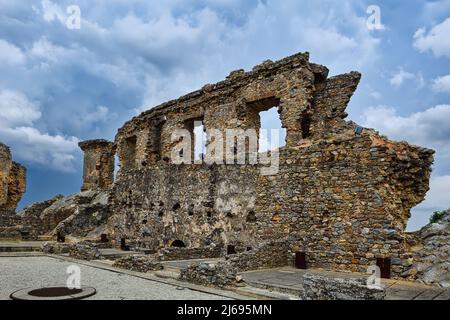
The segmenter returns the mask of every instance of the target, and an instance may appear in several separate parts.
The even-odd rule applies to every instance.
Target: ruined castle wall
[[[5,205],[8,209],[15,211],[17,206],[26,190],[26,168],[23,166],[13,161],[10,172],[8,182],[8,199]]]
[[[372,131],[357,137],[350,130],[347,137],[333,138],[300,149],[286,149],[282,151],[280,171],[276,177],[259,176],[257,186],[256,215],[258,238],[269,239],[292,238],[293,251],[303,251],[307,253],[308,264],[312,266],[365,272],[367,266],[374,264],[377,257],[385,257],[405,259],[409,257],[404,232],[411,208],[423,200],[426,190],[413,190],[410,186],[423,185],[423,178],[431,173],[417,170],[431,165],[431,152],[425,149],[399,145],[399,152],[374,144]],[[401,151],[417,157],[413,161],[402,158]],[[393,271],[401,272],[401,266],[394,266]],[[408,181],[409,187],[400,183],[401,179]]]
[[[252,166],[234,166],[176,165],[164,164],[159,167],[146,170],[133,170],[123,175],[121,182],[116,184],[114,188],[113,207],[115,211],[114,217],[117,237],[125,237],[145,247],[156,249],[169,246],[176,240],[181,240],[188,247],[200,247],[207,246],[213,243],[218,246],[222,246],[226,243],[235,243],[246,238],[246,242],[251,241],[251,234],[247,234],[245,227],[247,216],[253,209],[255,197],[256,168]]]
[[[115,239],[126,238],[139,245],[155,249],[173,244],[176,239],[188,247],[202,247],[213,243],[219,246],[254,246],[266,240],[286,239],[293,251],[306,251],[309,265],[336,269],[364,271],[378,257],[407,258],[408,252],[404,232],[411,208],[423,200],[428,187],[433,151],[402,143],[391,142],[371,129],[356,130],[357,124],[345,121],[345,109],[362,76],[357,71],[327,79],[328,68],[308,62],[308,54],[299,54],[276,62],[266,62],[247,72],[240,70],[233,72],[223,81],[154,108],[127,122],[118,132],[116,139],[120,161],[120,170],[112,192],[111,209],[114,213],[109,226]],[[259,113],[273,106],[278,106],[282,126],[287,129],[286,146],[280,149],[280,166],[278,174],[267,176],[260,175],[260,165],[171,165],[171,152],[176,142],[170,140],[175,129],[187,128],[192,121],[201,119],[206,129],[218,129],[222,131],[235,128],[259,130]],[[394,273],[400,273],[401,266],[394,266]]]
[[[9,148],[5,145],[0,143],[0,209],[7,204],[8,200],[9,175],[12,167],[12,163],[11,154]]]
[[[21,221],[20,217],[16,215],[15,211],[19,203],[26,188],[26,169],[21,165],[13,161],[9,147],[1,143],[0,144],[0,237],[7,238],[19,238],[20,234],[14,226],[18,225]]]
[[[26,188],[26,169],[21,165],[13,161],[9,147],[0,143],[0,211],[6,212],[7,211],[14,213],[17,206]]]

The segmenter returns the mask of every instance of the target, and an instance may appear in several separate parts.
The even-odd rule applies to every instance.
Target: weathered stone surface
[[[147,255],[131,255],[119,259],[114,262],[113,266],[119,268],[140,272],[144,272],[145,273],[151,271],[159,270],[163,269],[163,267],[159,260],[155,256]]]
[[[195,263],[182,270],[180,274],[180,280],[182,280],[213,287],[230,287],[237,286],[242,279],[237,273],[251,270],[264,269],[280,267],[290,264],[289,246],[287,242],[283,241],[267,241],[250,250],[226,256],[226,261],[221,261],[214,263]]]
[[[83,183],[81,191],[96,190],[108,190],[114,182],[114,160],[115,148],[114,143],[104,140],[90,140],[88,141],[84,141],[79,143],[80,148],[84,151],[84,160]]]
[[[50,254],[56,254],[56,255],[69,253],[70,248],[71,244],[65,243],[59,243],[49,242],[45,242],[42,247],[42,251],[45,253]]]
[[[291,250],[306,251],[309,266],[364,272],[380,257],[389,257],[400,263],[393,268],[394,277],[399,275],[407,268],[402,264],[408,258],[409,246],[404,240],[406,236],[405,229],[412,208],[423,200],[428,188],[433,151],[401,142],[393,142],[374,131],[344,120],[346,107],[362,76],[355,72],[328,78],[328,68],[309,62],[309,55],[305,53],[292,56],[276,62],[267,61],[248,72],[240,70],[232,73],[222,82],[205,86],[201,89],[151,109],[125,123],[118,131],[115,141],[120,162],[118,174],[111,193],[111,209],[114,213],[108,223],[108,230],[117,242],[124,237],[128,243],[154,250],[170,246],[177,239],[189,248],[200,248],[213,244],[220,247],[253,248],[264,241],[277,239],[289,242]],[[260,129],[259,113],[277,105],[282,125],[287,131],[286,146],[281,148],[279,172],[275,175],[265,176],[260,174],[261,165],[244,165],[172,164],[171,159],[174,143],[170,138],[176,129],[193,130],[193,121],[202,120],[205,130],[216,129],[223,133],[228,129]]]
[[[108,203],[109,193],[106,191],[86,191],[70,196],[59,201],[44,211],[42,215],[44,221],[49,221],[52,228],[57,220],[58,222],[51,233],[55,234],[59,232],[64,235],[69,235],[80,238],[86,237],[91,238],[99,238],[101,234],[105,232],[105,228],[106,222],[111,213],[108,209]]]
[[[404,272],[403,276],[416,279],[423,283],[432,284],[446,288],[450,288],[450,209],[448,209],[445,215],[441,218],[439,222],[427,225],[415,233],[416,240],[416,244],[413,248],[412,259],[413,263],[410,269]]]
[[[14,212],[26,188],[26,169],[21,165],[13,161],[9,147],[1,143],[0,144],[0,214],[8,212]]]
[[[10,149],[5,145],[0,142],[0,209],[7,203],[8,197],[9,176],[12,166],[12,161]]]
[[[160,249],[158,253],[158,256],[161,261],[184,260],[194,259],[211,258],[217,258],[223,255],[223,251],[221,247],[213,246],[207,246],[209,247],[191,248],[182,248],[172,247]]]
[[[261,269],[275,268],[290,265],[292,260],[288,241],[280,240],[282,241],[267,241],[259,244],[253,249],[236,254],[228,255],[226,258],[238,272]]]
[[[211,271],[203,266],[193,266],[194,275],[183,275],[196,281],[229,285],[236,271],[286,265],[292,262],[292,251],[306,252],[308,266],[339,270],[366,272],[368,266],[375,264],[377,258],[391,258],[393,275],[397,277],[412,266],[411,247],[415,241],[405,231],[411,208],[422,202],[428,189],[434,151],[402,142],[391,141],[372,130],[344,120],[346,107],[361,78],[357,71],[328,78],[328,68],[309,62],[309,53],[300,53],[275,62],[267,61],[249,71],[236,70],[220,83],[206,85],[201,89],[151,109],[125,123],[118,131],[114,143],[101,140],[83,142],[79,145],[85,152],[83,190],[94,190],[56,201],[40,215],[43,230],[81,237],[105,233],[117,243],[124,239],[128,245],[162,253],[166,258],[205,255],[204,248],[234,248],[237,253]],[[208,164],[202,161],[178,165],[172,162],[172,151],[178,141],[172,141],[172,134],[179,128],[193,133],[195,121],[201,121],[206,131],[216,129],[223,134],[229,129],[254,129],[259,136],[261,112],[277,106],[282,125],[286,130],[286,146],[279,149],[279,170],[274,175],[261,175],[262,164]],[[120,161],[117,179],[113,182],[114,153],[116,149]],[[225,148],[224,157],[234,157],[235,148]],[[163,251],[159,250],[173,246],[188,248]],[[247,157],[256,155],[254,151],[245,150]],[[213,141],[208,141],[206,148],[207,154]]]
[[[98,248],[94,243],[87,241],[82,241],[77,243],[69,245],[69,256],[77,259],[86,260],[95,260],[100,258],[100,252]]]
[[[237,271],[232,263],[228,261],[222,261],[217,263],[195,263],[181,270],[179,278],[180,280],[189,282],[201,285],[213,287],[231,287],[236,286],[240,279],[237,275]]]
[[[42,221],[41,216],[42,212],[52,205],[57,201],[61,200],[65,197],[62,195],[58,195],[50,199],[42,202],[37,202],[30,205],[26,207],[17,214],[21,219],[21,228],[22,238],[29,240],[37,240],[38,236],[46,233],[47,231]]]
[[[367,279],[361,278],[352,279],[336,278],[332,278],[320,275],[307,273],[303,277],[303,291],[301,298],[304,300],[383,300],[386,292],[381,288],[371,288],[367,286]]]
[[[46,201],[33,204],[22,210],[17,216],[21,218],[19,228],[23,238],[30,240],[36,240],[39,235],[55,235],[59,232],[62,235],[69,235],[76,238],[100,238],[100,236],[105,230],[106,222],[110,215],[108,208],[108,201],[109,193],[106,191],[86,191],[66,197],[60,195]]]
[[[16,225],[20,224],[20,217],[17,216],[15,211],[20,200],[26,188],[26,169],[21,165],[13,161],[9,147],[1,143],[0,144],[0,238],[20,239],[21,235],[20,228]]]

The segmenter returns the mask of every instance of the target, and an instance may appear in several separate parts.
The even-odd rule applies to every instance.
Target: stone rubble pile
[[[131,255],[119,259],[114,262],[113,266],[119,268],[134,271],[146,273],[150,271],[162,270],[164,268],[160,262],[155,256],[151,255]]]
[[[384,289],[380,288],[372,288],[367,285],[367,279],[363,278],[347,279],[326,277],[325,276],[307,273],[303,277],[303,291],[301,298],[304,300],[383,300],[385,295]]]
[[[448,209],[443,217],[436,223],[429,224],[414,234],[419,239],[416,245],[413,249],[413,259],[414,263],[411,268],[404,273],[403,276],[413,278],[423,283],[436,285],[446,288],[450,288],[450,209]]]

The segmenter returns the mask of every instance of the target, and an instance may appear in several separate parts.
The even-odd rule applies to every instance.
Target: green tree
[[[435,211],[431,217],[430,218],[430,223],[436,223],[440,221],[449,209],[447,210],[439,211]]]

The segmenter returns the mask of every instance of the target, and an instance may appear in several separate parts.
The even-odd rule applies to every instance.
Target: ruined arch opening
[[[310,114],[306,111],[305,110],[302,114],[301,119],[300,126],[301,124],[301,129],[302,137],[303,139],[307,139],[311,135],[310,130],[311,122],[311,118]]]
[[[179,239],[175,240],[171,243],[171,245],[169,246],[179,248],[184,248],[186,247],[185,243],[181,240],[177,240]]]
[[[282,125],[279,106],[280,104],[280,99],[274,97],[270,97],[247,103],[248,108],[249,122],[253,124],[257,132],[258,138],[258,153],[264,152],[282,147],[286,145],[286,130]]]
[[[126,138],[123,145],[123,153],[122,151],[123,157],[123,162],[126,168],[131,168],[135,166],[136,158],[136,154],[137,138],[136,136],[133,136]]]
[[[191,162],[202,162],[204,158],[206,151],[206,129],[204,123],[204,117],[200,117],[196,118],[190,119],[184,122],[184,128],[190,132],[191,140]]]

